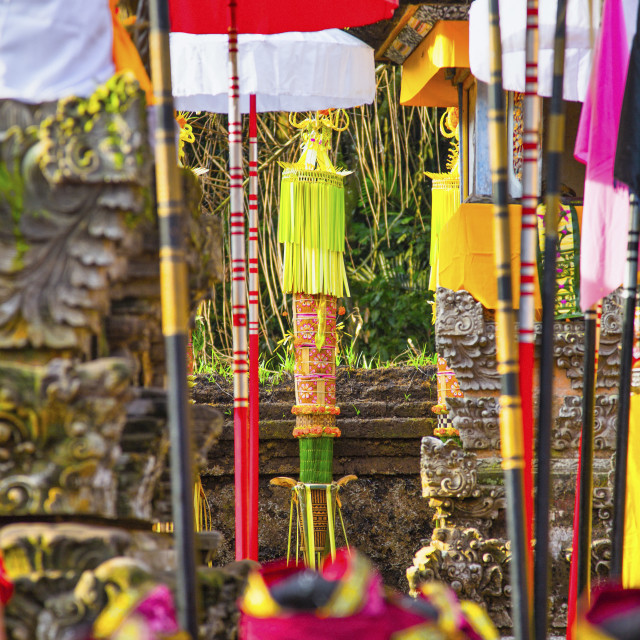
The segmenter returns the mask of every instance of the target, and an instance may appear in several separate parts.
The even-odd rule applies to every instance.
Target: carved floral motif
[[[620,291],[615,291],[604,299],[602,313],[597,384],[597,388],[614,388],[618,382],[620,361],[619,350],[621,336],[622,314],[621,310]],[[584,350],[584,326],[582,321],[554,323],[554,354],[558,368],[564,369],[573,389],[582,389],[583,382]],[[536,332],[540,333],[540,324],[536,324]]]
[[[552,444],[553,448],[560,451],[570,448],[578,449],[579,445],[582,426],[582,398],[578,396],[566,396],[560,409],[553,435]],[[615,445],[617,413],[617,395],[612,395],[596,396],[595,411],[594,445],[596,449],[615,449]]]
[[[426,437],[422,439],[421,452],[421,472],[423,497],[454,497],[459,498],[478,497],[480,492],[477,486],[477,461],[475,455],[467,453],[451,440],[444,443],[439,439],[434,437]]]
[[[73,365],[69,360],[55,359],[45,366],[0,364],[0,513],[4,515],[37,514],[88,513],[115,516],[116,484],[113,468],[119,454],[118,444],[125,417],[124,402],[127,398],[130,370],[126,361],[113,358]]]
[[[436,332],[437,348],[440,355],[444,357],[457,376],[461,388],[464,392],[472,390],[498,390],[500,385],[496,365],[495,323],[484,321],[482,305],[474,300],[470,294],[465,291],[456,292],[440,287],[436,295]]]
[[[136,82],[128,76],[116,76],[108,86],[101,87],[89,99],[69,98],[48,109],[31,108],[17,103],[2,104],[3,129],[0,133],[0,348],[44,347],[54,349],[78,349],[89,356],[92,335],[101,331],[101,316],[108,310],[109,300],[108,284],[122,276],[128,254],[133,250],[130,230],[146,209],[144,192],[151,181],[144,104]]]
[[[497,397],[467,397],[462,399],[454,398],[448,400],[451,410],[453,425],[459,430],[464,449],[499,449],[500,445],[499,414],[499,402]]]
[[[430,544],[419,551],[414,558],[413,565],[406,571],[412,593],[416,593],[420,583],[426,581],[441,581],[450,585],[460,598],[474,601],[485,605],[494,624],[500,628],[511,627],[511,620],[508,610],[508,605],[510,590],[507,579],[510,556],[509,543],[503,540],[494,538],[486,539],[475,527],[466,529],[447,527],[434,530]]]

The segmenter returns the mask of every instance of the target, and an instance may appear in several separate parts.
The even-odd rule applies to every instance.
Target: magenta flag
[[[623,11],[622,0],[605,0],[603,14],[587,96],[582,109],[574,154],[577,160],[586,164],[586,172],[581,239],[580,290],[580,307],[586,310],[622,284],[625,263],[629,213],[628,188],[624,185],[615,185],[613,174],[620,116],[629,59],[629,46]]]

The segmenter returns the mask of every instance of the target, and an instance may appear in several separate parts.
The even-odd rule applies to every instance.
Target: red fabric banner
[[[263,0],[237,0],[237,28],[239,33],[249,33],[268,34],[295,31],[317,31],[332,28],[342,28],[360,26],[391,18],[399,0],[325,0],[320,4],[315,0],[280,0],[266,4]],[[169,0],[171,31],[197,34],[214,33],[226,33],[229,25],[227,0]]]

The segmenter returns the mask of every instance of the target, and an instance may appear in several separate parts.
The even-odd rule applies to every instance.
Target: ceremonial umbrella
[[[236,1],[228,0],[228,15],[223,0],[150,0],[150,58],[156,103],[156,177],[160,228],[163,328],[168,361],[170,430],[172,437],[172,492],[178,573],[177,596],[181,623],[194,638],[198,632],[197,600],[193,514],[186,513],[192,504],[193,481],[189,445],[189,427],[186,379],[187,269],[184,247],[184,210],[176,162],[169,48],[170,12],[174,31],[190,33],[229,33],[229,68],[230,220],[232,239],[232,301],[234,356],[234,436],[239,443],[246,432],[248,385],[246,289],[242,179],[242,136],[238,101],[237,36]],[[248,33],[296,31],[314,31],[326,28],[356,26],[390,18],[398,4],[398,0],[360,0],[342,3],[338,0],[328,0],[321,8],[313,0],[285,0],[267,5],[260,0],[243,0],[240,10],[241,28]],[[243,516],[236,501],[236,517]]]
[[[374,50],[363,42],[342,30],[332,29],[309,33],[293,32],[269,35],[239,34],[238,66],[240,75],[240,111],[250,114],[249,252],[249,420],[248,451],[236,477],[238,484],[237,499],[248,498],[248,504],[241,505],[244,516],[236,521],[236,549],[238,558],[248,557],[257,561],[258,551],[258,340],[258,224],[256,111],[312,111],[333,108],[347,108],[373,102],[376,90]],[[170,37],[173,93],[175,106],[178,110],[226,113],[228,108],[227,79],[223,64],[211,64],[211,61],[228,61],[228,38],[220,34],[200,34],[172,33]]]

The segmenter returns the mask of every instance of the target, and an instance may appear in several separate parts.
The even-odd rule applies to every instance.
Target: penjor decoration
[[[296,557],[301,549],[306,564],[314,568],[328,552],[335,558],[335,523],[337,514],[342,522],[338,489],[356,476],[349,476],[333,483],[333,443],[340,433],[335,421],[341,410],[336,405],[336,299],[349,294],[344,264],[345,222],[343,177],[349,173],[335,168],[328,155],[333,132],[346,130],[348,119],[344,111],[321,112],[300,122],[290,117],[291,125],[303,131],[302,155],[296,163],[281,163],[283,170],[278,238],[284,245],[283,292],[293,294],[296,403],[292,410],[297,420],[292,436],[298,439],[300,448],[300,482],[287,478],[275,478],[272,483],[292,488],[288,557],[290,552],[294,507],[296,511],[297,548]]]

